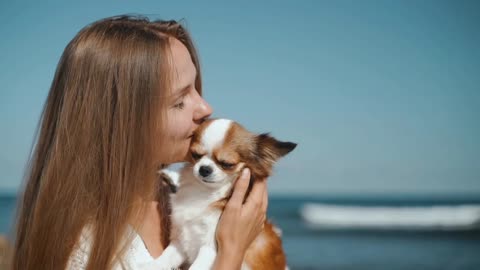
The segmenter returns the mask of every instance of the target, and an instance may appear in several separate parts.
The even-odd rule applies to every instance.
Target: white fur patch
[[[225,119],[217,119],[212,122],[205,130],[202,137],[201,141],[204,147],[209,151],[209,155],[212,155],[211,151],[217,146],[222,144],[226,135],[226,134],[229,129],[231,124],[231,120]]]
[[[273,226],[273,230],[277,235],[277,236],[281,237],[282,235],[282,230],[279,228],[275,226]]]
[[[265,239],[265,235],[262,233],[255,239],[254,244],[260,249],[264,249],[265,244],[266,246],[267,240]]]

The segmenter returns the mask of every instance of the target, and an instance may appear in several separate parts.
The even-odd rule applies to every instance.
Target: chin
[[[243,169],[248,167],[251,172],[250,184],[246,196],[248,196],[254,181],[265,181],[272,173],[273,168],[277,160],[291,152],[296,147],[295,143],[278,140],[267,133],[257,134],[250,132],[238,123],[227,119],[209,119],[200,125],[193,135],[188,158],[188,163],[175,173],[168,168],[160,172],[164,180],[175,187],[176,193],[171,194],[172,218],[172,228],[174,228],[169,251],[165,253],[165,257],[170,257],[167,263],[156,265],[156,267],[177,267],[181,264],[193,265],[200,269],[210,269],[216,256],[216,247],[215,232],[219,218],[232,193],[232,187]],[[242,269],[287,269],[285,254],[282,247],[281,231],[267,220],[263,230],[249,247],[244,258]],[[173,257],[180,258],[173,263]]]

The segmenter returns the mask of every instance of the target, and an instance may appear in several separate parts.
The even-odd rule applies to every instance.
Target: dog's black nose
[[[199,174],[203,177],[205,177],[209,176],[212,172],[212,168],[209,166],[201,166],[199,170]]]

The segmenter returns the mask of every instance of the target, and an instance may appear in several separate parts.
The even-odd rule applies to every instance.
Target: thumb
[[[232,196],[229,200],[228,204],[231,206],[237,207],[241,207],[243,203],[244,198],[249,185],[250,179],[250,170],[247,168],[243,169],[241,176],[240,176],[237,180],[234,187]]]

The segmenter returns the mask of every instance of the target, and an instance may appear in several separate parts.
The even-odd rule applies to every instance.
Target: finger
[[[232,196],[229,200],[228,204],[231,206],[240,206],[243,204],[243,200],[245,196],[245,194],[248,188],[250,180],[250,170],[247,168],[243,170],[241,175],[237,180],[234,187]]]
[[[266,187],[266,181],[262,180],[257,180],[259,181],[254,181],[254,184],[245,204],[248,207],[259,209],[262,207],[262,201]]]
[[[262,204],[262,208],[263,212],[265,212],[266,214],[268,207],[268,190],[267,185],[266,185],[263,196]]]

